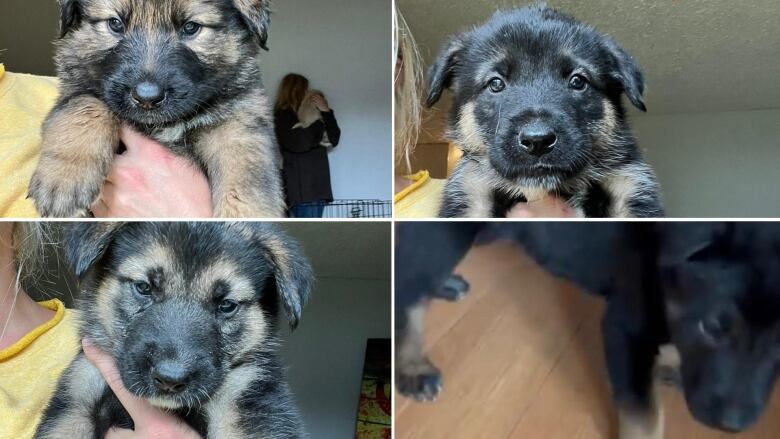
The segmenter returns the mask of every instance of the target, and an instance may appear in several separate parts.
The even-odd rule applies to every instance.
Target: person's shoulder
[[[396,196],[394,202],[394,216],[397,218],[437,218],[440,207],[446,180],[430,178],[426,170],[422,172],[414,175],[415,182],[409,187]]]
[[[4,106],[7,112],[9,106],[15,101],[17,106],[31,107],[34,105],[41,107],[50,108],[54,103],[58,95],[58,80],[56,77],[44,76],[10,72],[6,72],[0,66],[0,99],[7,98],[16,98],[9,102],[5,102]]]

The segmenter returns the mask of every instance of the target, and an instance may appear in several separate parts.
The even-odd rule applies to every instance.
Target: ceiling
[[[646,101],[650,114],[744,110],[780,108],[780,3],[776,0],[755,0],[745,1],[723,0],[550,0],[550,4],[612,36],[638,59],[647,76]],[[397,4],[405,16],[426,60],[430,61],[449,35],[485,21],[497,8],[530,3],[493,0],[397,0]]]
[[[302,245],[305,253],[311,262],[317,278],[376,279],[389,281],[391,269],[391,233],[390,222],[286,222],[279,225]]]

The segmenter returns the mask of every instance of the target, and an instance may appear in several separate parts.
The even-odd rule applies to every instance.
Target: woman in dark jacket
[[[340,138],[340,129],[333,113],[323,95],[318,92],[308,92],[309,81],[304,77],[296,74],[289,74],[282,80],[275,108],[275,129],[283,160],[283,175],[286,189],[288,205],[293,217],[321,217],[325,203],[333,201],[328,156],[328,148],[337,146]],[[305,104],[311,108],[301,108]],[[308,116],[314,111],[313,117]]]

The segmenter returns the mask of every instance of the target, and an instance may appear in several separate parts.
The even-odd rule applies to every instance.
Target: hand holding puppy
[[[128,126],[123,124],[120,137],[127,149],[125,153],[116,156],[110,173],[105,182],[98,200],[92,207],[92,211],[97,218],[130,218],[151,217],[166,218],[175,217],[198,218],[209,218],[213,216],[211,192],[209,183],[202,171],[190,161],[176,155],[163,146],[141,135]]]

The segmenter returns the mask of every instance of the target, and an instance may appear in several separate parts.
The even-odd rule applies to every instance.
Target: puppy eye
[[[199,32],[202,27],[200,24],[190,21],[183,25],[181,29],[182,33],[186,36],[193,36]]]
[[[494,93],[498,93],[504,90],[506,85],[502,79],[495,77],[490,80],[489,85],[490,90]]]
[[[575,90],[582,91],[587,87],[588,83],[587,79],[583,75],[575,74],[570,78],[569,83],[569,87]]]
[[[218,306],[218,311],[227,317],[233,316],[237,312],[239,305],[236,301],[225,299],[220,302]]]
[[[115,17],[108,20],[108,26],[111,31],[117,34],[123,34],[125,30],[125,28],[124,24],[121,19]]]
[[[138,281],[133,283],[134,287],[134,288],[137,293],[143,296],[148,296],[152,294],[152,289],[149,283],[148,283],[144,281]]]
[[[721,344],[728,340],[732,334],[734,327],[734,323],[733,318],[728,314],[725,313],[721,314],[713,315],[699,321],[698,326],[699,332],[710,342],[714,344]]]

